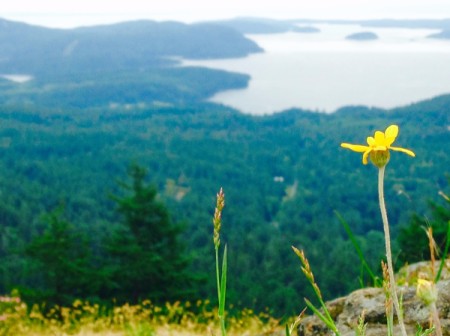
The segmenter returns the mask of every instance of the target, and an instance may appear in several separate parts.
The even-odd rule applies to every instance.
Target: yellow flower
[[[437,301],[437,290],[434,283],[430,281],[423,279],[419,278],[418,281],[416,292],[417,296],[427,305],[429,305]]]
[[[355,145],[346,143],[342,143],[341,147],[347,148],[354,151],[363,153],[363,157],[362,160],[363,164],[367,164],[368,160],[369,154],[372,161],[377,167],[382,167],[387,164],[389,157],[389,150],[397,151],[405,153],[415,158],[415,154],[410,150],[403,148],[390,146],[394,143],[399,131],[398,125],[390,125],[385,131],[384,133],[380,131],[376,131],[373,137],[367,137],[367,142],[368,146],[360,145]]]

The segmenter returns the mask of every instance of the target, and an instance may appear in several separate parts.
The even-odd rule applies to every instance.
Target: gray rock
[[[326,304],[342,336],[354,336],[360,315],[364,310],[365,322],[367,323],[366,336],[386,336],[385,294],[382,288],[364,288],[353,292],[348,296],[336,299]],[[409,285],[417,280],[417,273],[425,273],[429,268],[429,263],[419,263],[407,267],[401,270],[398,276],[405,285],[397,288],[402,297],[405,323],[408,335],[414,335],[418,324],[420,324],[424,329],[428,328],[430,317],[429,307],[425,306],[422,301],[416,297],[416,285]],[[443,336],[450,336],[450,282],[448,268],[446,268],[441,281],[437,283],[438,299],[436,303],[442,326]],[[309,316],[304,318],[298,329],[298,336],[327,335],[334,335],[316,316]],[[395,322],[394,335],[400,335],[400,330]]]

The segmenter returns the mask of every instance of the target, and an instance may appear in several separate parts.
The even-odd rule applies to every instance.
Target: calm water
[[[290,33],[247,36],[264,48],[265,53],[237,59],[202,61],[185,61],[183,65],[198,65],[249,74],[252,78],[247,89],[224,91],[214,96],[211,100],[235,107],[246,113],[257,114],[265,114],[277,112],[292,107],[297,107],[325,112],[332,112],[338,108],[347,105],[363,105],[387,108],[400,106],[450,92],[450,40],[426,39],[427,35],[438,32],[434,30],[414,29],[370,28],[351,25],[321,25],[315,25],[322,32],[312,34]],[[352,41],[344,39],[349,33],[368,31],[376,33],[380,39],[372,41]]]
[[[0,78],[4,78],[11,81],[19,83],[24,83],[32,79],[33,77],[28,75],[18,74],[0,74]]]

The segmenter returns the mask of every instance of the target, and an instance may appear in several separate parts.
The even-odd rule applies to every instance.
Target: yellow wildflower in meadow
[[[411,150],[399,147],[390,146],[395,142],[399,132],[399,129],[397,125],[390,125],[385,131],[384,133],[380,131],[376,131],[373,137],[367,137],[367,142],[368,146],[362,145],[357,145],[346,143],[341,144],[342,147],[347,148],[354,151],[363,153],[362,163],[366,165],[368,162],[369,154],[372,161],[377,167],[381,167],[386,165],[389,159],[389,150],[399,151],[407,154],[415,158],[415,154]]]

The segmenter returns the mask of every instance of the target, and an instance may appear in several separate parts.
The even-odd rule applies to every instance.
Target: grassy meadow
[[[177,302],[160,306],[153,305],[150,301],[144,301],[136,305],[125,304],[120,306],[106,307],[77,300],[70,307],[53,307],[47,311],[46,307],[35,305],[30,307],[18,297],[10,296],[2,296],[0,300],[0,335],[28,335],[33,336],[56,335],[87,335],[120,336],[125,335],[142,336],[159,335],[163,336],[176,335],[186,336],[197,335],[218,335],[217,311],[208,301],[188,302],[183,303]],[[244,310],[227,319],[228,335],[269,335],[281,330],[280,321],[264,313],[257,314],[250,310]]]

